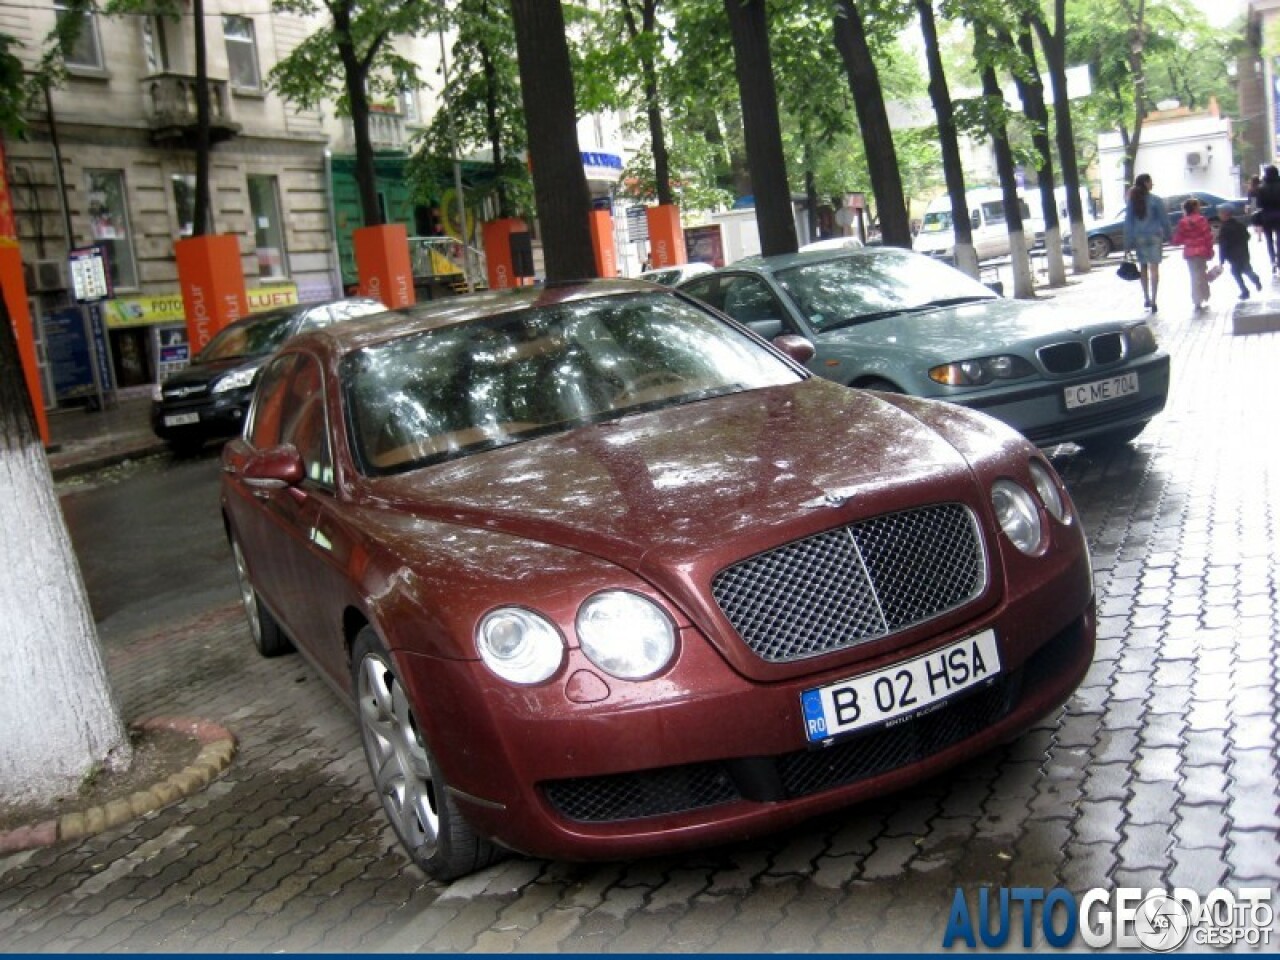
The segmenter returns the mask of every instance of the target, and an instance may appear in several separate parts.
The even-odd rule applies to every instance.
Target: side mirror
[[[245,461],[241,473],[244,483],[256,492],[264,493],[298,485],[307,476],[301,455],[293,445],[285,444],[251,454]]]
[[[745,321],[745,325],[762,338],[767,340],[771,340],[781,334],[783,327],[782,321],[777,319],[766,319],[760,320]]]
[[[772,342],[774,346],[798,364],[804,366],[815,356],[816,349],[813,343],[804,337],[794,334],[784,334],[774,338]]]

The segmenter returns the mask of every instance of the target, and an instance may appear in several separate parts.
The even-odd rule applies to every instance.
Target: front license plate
[[[1138,392],[1138,372],[1130,372],[1125,374],[1094,382],[1068,387],[1064,390],[1066,409],[1074,409],[1124,397]]]
[[[169,415],[164,417],[164,424],[169,427],[193,424],[199,422],[199,415],[196,413],[186,413]]]
[[[859,676],[802,692],[801,696],[806,737],[811,742],[817,742],[923,711],[966,689],[982,684],[996,676],[1001,669],[994,630],[987,630],[951,645],[913,659]]]

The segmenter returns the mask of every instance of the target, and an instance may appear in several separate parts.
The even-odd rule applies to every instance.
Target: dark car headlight
[[[987,384],[996,380],[1015,379],[1034,374],[1034,369],[1028,361],[1015,355],[997,355],[993,356],[949,363],[933,367],[928,372],[930,378],[936,382],[950,386],[974,386]]]
[[[219,379],[212,387],[210,392],[215,395],[238,389],[243,389],[251,386],[258,372],[257,366],[246,369],[236,370]]]
[[[1152,353],[1157,350],[1157,342],[1155,334],[1151,327],[1145,323],[1140,323],[1131,327],[1126,331],[1129,345],[1129,356],[1134,357]]]

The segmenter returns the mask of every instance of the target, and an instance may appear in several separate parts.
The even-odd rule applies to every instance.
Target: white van
[[[979,262],[1007,256],[1010,252],[1007,224],[1004,213],[1002,191],[998,188],[979,188],[967,192],[966,197],[969,207],[973,242]],[[947,260],[954,260],[954,241],[950,197],[945,193],[930,203],[926,209],[921,228],[912,246],[916,251]],[[1034,218],[1025,197],[1019,196],[1024,231],[1028,238],[1028,245],[1033,247],[1043,242],[1044,230],[1043,219]]]

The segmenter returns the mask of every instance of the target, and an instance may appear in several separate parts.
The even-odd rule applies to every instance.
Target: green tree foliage
[[[93,7],[91,0],[63,0],[62,9],[66,12],[57,19],[54,27],[46,37],[39,55],[30,70],[21,54],[23,45],[13,36],[0,32],[0,135],[22,135],[26,129],[25,113],[49,90],[60,87],[66,79],[65,58],[79,38],[84,21],[83,14]]]
[[[375,225],[382,223],[368,124],[370,98],[393,98],[399,91],[418,85],[417,65],[395,51],[392,39],[423,34],[433,26],[440,13],[439,0],[272,0],[272,11],[310,17],[327,16],[327,20],[271,69],[267,82],[275,92],[303,109],[315,108],[325,101],[336,102],[339,113],[351,119],[356,151],[356,178],[359,188],[364,224]]]
[[[415,145],[408,169],[417,197],[426,204],[437,200],[440,184],[451,183],[455,136],[459,156],[488,151],[495,169],[491,186],[499,217],[531,215],[533,208],[532,182],[522,156],[527,144],[515,49],[515,36],[509,8],[503,0],[456,0],[447,11],[452,43],[448,53],[449,74],[442,88],[441,107]]]

